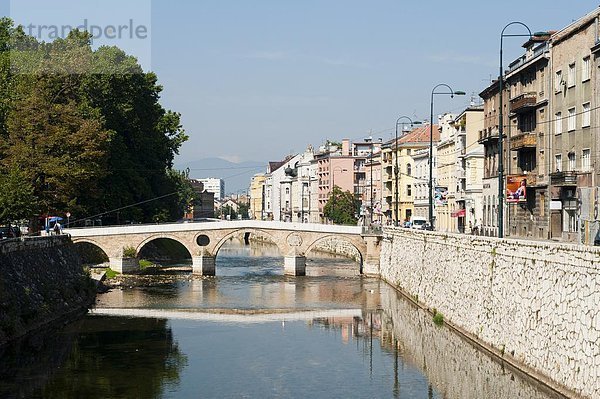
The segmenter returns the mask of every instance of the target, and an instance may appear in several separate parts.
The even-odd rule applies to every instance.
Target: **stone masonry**
[[[525,366],[527,370],[541,375],[551,386],[564,387],[584,397],[597,398],[600,394],[600,314],[597,307],[600,302],[600,249],[547,242],[534,242],[414,231],[402,229],[386,228],[384,232],[380,268],[382,278],[423,304],[442,313],[446,321],[461,329],[485,346],[489,346],[506,359]]]

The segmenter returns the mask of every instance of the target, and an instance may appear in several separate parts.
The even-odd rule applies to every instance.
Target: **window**
[[[561,70],[557,70],[555,74],[555,92],[560,92],[562,89],[563,80],[562,77],[562,72]]]
[[[556,156],[555,154],[555,168],[556,172],[562,172],[562,156],[561,154],[557,154]]]
[[[576,167],[576,157],[575,153],[572,152],[568,154],[568,165],[569,171],[575,171]]]
[[[569,88],[575,86],[575,74],[576,76],[575,69],[575,63],[569,65],[568,72],[567,80],[568,86]]]
[[[582,170],[585,171],[590,171],[591,169],[591,160],[590,158],[591,154],[590,149],[584,149],[582,152]]]
[[[406,171],[407,169],[407,175],[410,176],[412,175],[412,168],[411,164],[407,164]]]
[[[286,187],[285,193],[287,194],[285,195],[289,195],[290,194],[290,190],[289,187]]]
[[[584,82],[590,79],[591,72],[590,63],[590,56],[588,56],[583,58],[582,63],[582,82]]]
[[[567,120],[568,127],[568,131],[574,131],[576,128],[576,110],[573,106],[573,108],[568,109],[568,122]]]
[[[561,112],[557,112],[555,115],[555,134],[559,134],[562,133],[562,114]]]
[[[407,196],[410,197],[412,196],[412,187],[411,185],[407,185]]]
[[[589,102],[584,104],[583,103],[582,122],[582,127],[589,127],[590,125],[591,115],[590,110],[591,112],[591,107]]]

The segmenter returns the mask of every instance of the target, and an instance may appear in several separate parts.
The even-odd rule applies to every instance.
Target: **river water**
[[[283,276],[283,259],[269,246],[246,247],[233,243],[222,249],[217,259],[217,278],[196,278],[183,274],[160,280],[150,287],[124,287],[99,296],[95,309],[81,321],[50,331],[45,331],[0,350],[0,398],[420,398],[473,399],[554,398],[560,397],[479,351],[445,327],[434,325],[431,315],[417,308],[383,281],[359,276],[357,264],[341,258],[327,257],[309,259],[306,278]]]

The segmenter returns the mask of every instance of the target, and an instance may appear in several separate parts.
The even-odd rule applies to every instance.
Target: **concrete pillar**
[[[306,257],[302,256],[291,255],[289,256],[285,256],[284,261],[284,272],[286,275],[301,276],[306,276]]]
[[[114,271],[119,273],[124,274],[135,272],[140,270],[139,261],[137,258],[113,257],[109,258],[110,268]]]
[[[200,256],[193,256],[192,260],[193,262],[193,274],[201,275],[206,276],[215,276],[216,266],[216,257],[212,256],[202,255]]]

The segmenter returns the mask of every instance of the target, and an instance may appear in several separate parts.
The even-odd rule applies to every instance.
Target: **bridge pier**
[[[126,274],[140,270],[139,261],[137,258],[124,257],[113,257],[109,258],[110,268],[114,271],[122,274]]]
[[[192,258],[193,270],[193,274],[205,276],[215,276],[216,270],[216,256],[199,255],[201,256],[193,256]]]
[[[289,255],[284,257],[284,275],[301,276],[306,276],[306,256]]]

